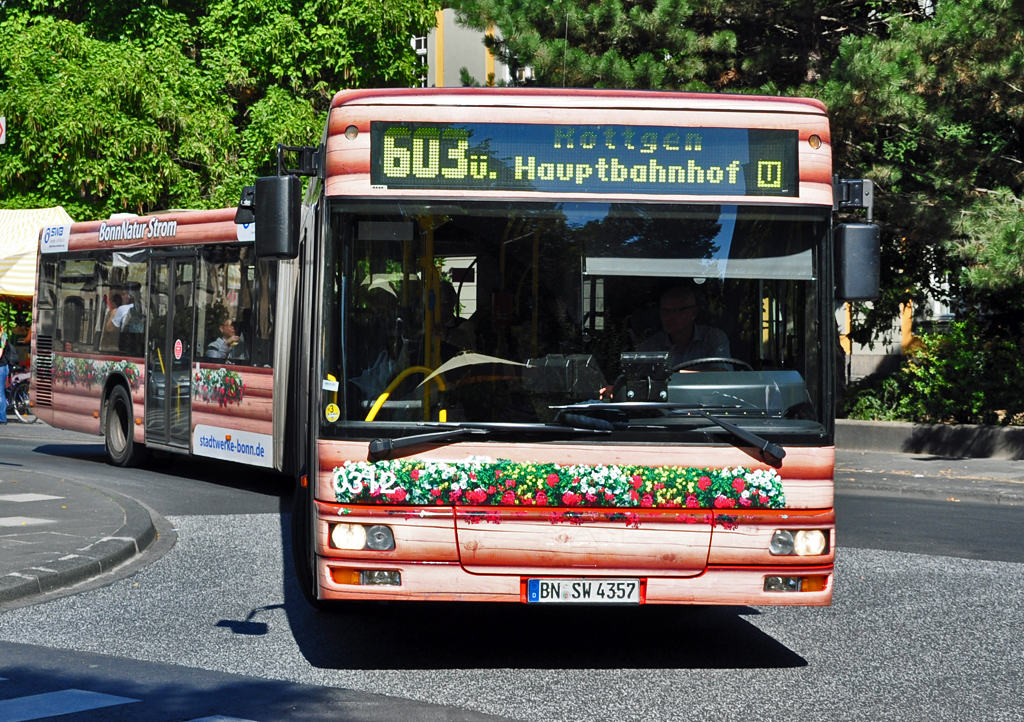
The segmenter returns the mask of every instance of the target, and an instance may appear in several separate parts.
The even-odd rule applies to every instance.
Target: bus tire
[[[106,412],[104,416],[105,424],[104,432],[105,446],[109,462],[113,465],[121,467],[139,466],[145,458],[145,446],[134,441],[133,424],[133,407],[131,398],[124,386],[116,385],[112,390],[108,398]]]

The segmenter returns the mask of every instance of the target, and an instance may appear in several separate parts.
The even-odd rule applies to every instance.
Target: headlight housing
[[[795,532],[788,530],[776,530],[773,534],[769,546],[770,554],[778,556],[794,555],[803,556],[816,556],[826,553],[828,549],[828,530],[799,530]]]

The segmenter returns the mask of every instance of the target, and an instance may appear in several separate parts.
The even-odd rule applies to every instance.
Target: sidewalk
[[[156,539],[156,531],[149,513],[136,501],[111,492],[99,491],[73,481],[8,467],[0,463],[0,605],[73,585],[107,572],[145,550]]]

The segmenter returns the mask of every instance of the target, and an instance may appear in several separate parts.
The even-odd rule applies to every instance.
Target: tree
[[[494,25],[498,31],[484,41],[512,70],[530,65],[536,85],[748,92],[819,97],[830,107],[834,165],[840,176],[872,178],[878,186],[875,217],[883,229],[883,297],[864,312],[854,338],[866,342],[876,329],[887,328],[903,303],[954,294],[977,306],[998,300],[981,288],[990,255],[1017,243],[995,242],[1007,225],[992,218],[997,201],[985,200],[991,191],[1020,197],[1024,168],[1021,126],[1024,79],[1022,72],[1022,6],[1009,0],[941,0],[937,3],[860,1],[762,0],[746,3],[709,0],[453,0],[465,24],[482,29]],[[960,272],[965,259],[979,268],[963,277]],[[1013,258],[1024,269],[1023,249]],[[979,243],[990,250],[979,255]]]
[[[276,143],[317,144],[332,95],[343,88],[413,85],[420,69],[409,39],[434,23],[435,0],[141,0],[9,0],[0,6],[0,106],[9,123],[8,145],[0,147],[0,207],[29,207],[62,204],[77,219],[125,211],[144,212],[175,207],[219,207],[236,203],[242,186],[273,170]]]

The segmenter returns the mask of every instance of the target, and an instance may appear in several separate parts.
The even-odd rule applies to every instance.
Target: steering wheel
[[[755,371],[750,364],[742,360],[729,357],[705,357],[683,362],[674,366],[671,370],[671,373],[695,366],[712,363],[719,364],[731,364],[743,366],[748,370]]]

